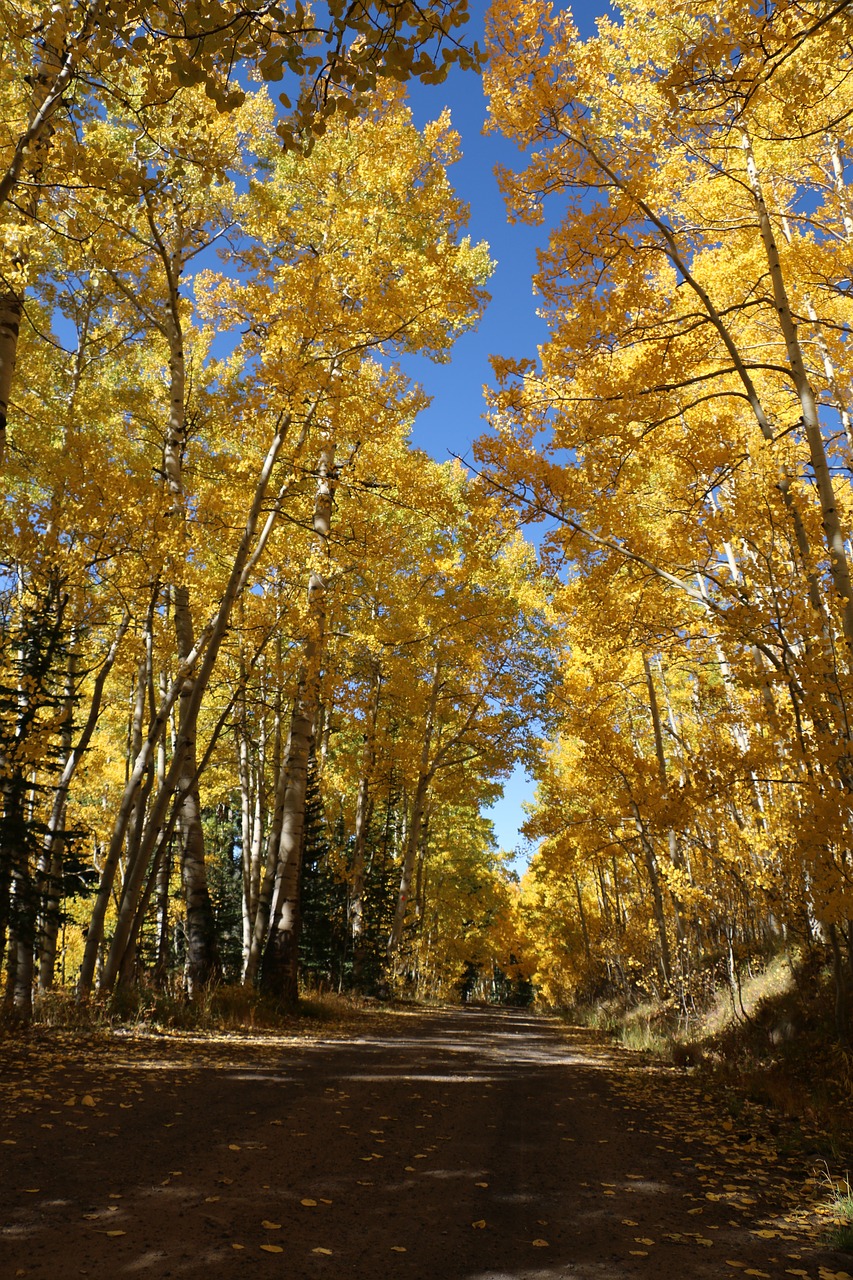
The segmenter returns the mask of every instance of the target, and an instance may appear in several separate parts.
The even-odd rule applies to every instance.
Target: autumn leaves
[[[385,966],[420,971],[414,954],[428,918],[427,981],[440,987],[466,957],[484,955],[484,921],[508,916],[509,891],[478,810],[529,734],[524,641],[535,627],[532,557],[488,489],[408,448],[408,430],[425,398],[394,363],[401,351],[445,360],[455,338],[478,321],[491,268],[487,248],[464,237],[465,212],[447,178],[459,144],[445,115],[418,133],[396,88],[376,90],[376,68],[439,79],[450,62],[473,58],[453,40],[465,9],[376,10],[350,49],[333,45],[325,72],[305,49],[315,39],[276,11],[215,24],[218,5],[200,15],[191,75],[177,9],[149,28],[146,6],[123,6],[113,28],[94,5],[79,32],[59,5],[49,30],[28,10],[10,16],[7,163],[19,195],[5,209],[6,283],[23,328],[6,323],[0,360],[9,376],[16,359],[4,542],[1,745],[5,786],[0,834],[0,947],[5,951],[9,1005],[27,1021],[37,966],[42,990],[52,984],[61,926],[63,968],[83,999],[134,984],[143,966],[162,984],[177,966],[191,996],[225,975],[261,981],[275,1000],[296,1001],[304,822],[309,773],[337,818],[324,862],[328,878],[346,886],[349,935],[334,962],[366,980],[366,936],[373,983]],[[260,80],[277,74],[275,60],[318,76],[301,101],[299,139]],[[15,121],[24,135],[62,73],[68,108],[31,132],[27,164],[16,163]],[[460,882],[477,905],[443,911]],[[227,821],[228,843],[212,856],[211,827]],[[435,35],[446,53],[436,65],[421,46]],[[244,61],[245,87],[232,84],[230,55]],[[239,916],[238,958],[226,918]],[[349,20],[330,8],[332,31]]]
[[[780,3],[763,15],[737,0],[710,14],[625,0],[619,22],[601,19],[598,37],[580,43],[569,14],[536,3],[493,7],[488,76],[493,124],[527,148],[527,168],[501,177],[515,216],[536,221],[556,193],[560,203],[536,280],[550,333],[537,364],[502,360],[491,412],[496,438],[481,442],[483,464],[521,509],[550,522],[546,545],[567,645],[553,704],[558,726],[529,830],[544,841],[528,887],[528,915],[548,987],[556,994],[607,975],[618,986],[639,982],[683,990],[704,956],[726,957],[732,982],[741,954],[777,940],[824,943],[835,960],[841,1034],[850,1029],[844,999],[853,944],[853,869],[849,854],[850,545],[849,365],[847,351],[850,202],[839,158],[851,108],[844,58],[835,56],[848,28],[846,15],[809,25],[819,7]],[[567,930],[550,926],[559,903],[572,915]]]
[[[376,78],[439,80],[447,63],[477,61],[453,42],[465,7],[377,8],[344,40],[348,12],[331,5],[325,58],[296,9],[230,14],[214,3],[190,37],[170,5],[152,25],[145,4],[118,5],[108,27],[99,6],[9,10],[4,38],[13,75],[4,82],[3,295],[0,304],[0,402],[12,397],[2,593],[0,921],[11,1003],[26,1020],[34,982],[51,985],[61,920],[82,997],[180,969],[191,994],[228,972],[295,1000],[305,811],[312,785],[327,813],[324,874],[345,887],[346,942],[326,969],[328,981],[405,976],[420,992],[448,990],[463,965],[510,965],[520,946],[512,891],[478,811],[523,750],[537,760],[541,793],[529,832],[543,840],[520,917],[545,990],[556,997],[602,977],[685,991],[703,956],[718,959],[735,985],[740,956],[784,938],[827,945],[839,990],[839,1031],[846,1029],[853,884],[849,849],[851,604],[847,284],[853,220],[842,161],[849,106],[844,8],[811,27],[800,4],[779,3],[765,16],[734,0],[716,17],[630,0],[584,44],[564,10],[506,0],[490,16],[491,123],[528,149],[524,173],[500,175],[512,216],[536,220],[556,193],[563,202],[535,279],[550,332],[537,360],[501,357],[478,479],[410,451],[406,436],[424,397],[394,363],[400,351],[443,359],[485,306],[489,252],[464,237],[465,214],[446,176],[459,144],[445,117],[416,132],[397,89],[378,91]],[[515,510],[548,521],[545,587],[515,529]],[[307,73],[296,114],[286,117],[262,81]],[[554,740],[543,761],[532,736],[543,710]],[[211,830],[228,830],[210,872]]]

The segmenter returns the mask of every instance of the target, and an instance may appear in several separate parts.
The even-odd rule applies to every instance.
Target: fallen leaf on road
[[[268,1230],[281,1230],[281,1224],[273,1222],[266,1220],[262,1220],[261,1226]]]
[[[333,1251],[327,1248],[317,1247],[312,1249],[312,1253],[317,1254],[331,1256]]]
[[[272,1253],[282,1253],[283,1250],[282,1246],[265,1243],[260,1245],[261,1250]]]
[[[407,1251],[405,1246],[391,1246],[391,1250],[395,1252],[402,1253]]]
[[[309,1198],[303,1198],[300,1202],[302,1206],[309,1207],[316,1207],[317,1201],[313,1199]]]
[[[549,1241],[539,1238],[532,1240],[532,1245],[535,1247],[549,1247]]]
[[[472,1222],[472,1228],[477,1229],[482,1229],[486,1227],[486,1221],[481,1219],[476,1221]]]

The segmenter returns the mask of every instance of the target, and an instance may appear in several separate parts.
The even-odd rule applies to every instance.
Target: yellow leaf
[[[622,1224],[627,1226],[634,1227],[638,1225],[637,1221],[625,1218],[621,1220]]]
[[[127,1233],[123,1230],[110,1230],[105,1232],[104,1234],[109,1237],[117,1237],[125,1235]]]
[[[317,1201],[313,1199],[309,1198],[303,1198],[300,1202],[303,1206],[308,1207],[314,1207],[317,1205]]]
[[[317,1254],[331,1256],[333,1251],[329,1249],[321,1247],[317,1247],[312,1250],[312,1253]]]
[[[87,1094],[82,1097],[81,1101],[81,1105],[88,1107],[95,1107],[95,1101],[91,1094]]]
[[[541,1238],[537,1238],[532,1241],[532,1245],[535,1247],[549,1247],[549,1242]]]
[[[262,1220],[262,1227],[268,1230],[281,1230],[281,1224],[273,1222],[266,1220]]]
[[[480,1188],[488,1188],[489,1184],[486,1182],[476,1182],[475,1185],[476,1186]]]
[[[229,1144],[228,1149],[233,1151],[237,1151],[241,1149],[238,1144]]]
[[[486,1227],[486,1221],[482,1219],[472,1222],[472,1228],[477,1229],[482,1229]]]
[[[402,1246],[391,1246],[391,1250],[395,1252],[402,1253],[407,1252],[406,1247]]]
[[[245,1246],[240,1243],[232,1242],[230,1247],[234,1250],[244,1250]]]
[[[275,1244],[264,1243],[260,1245],[261,1250],[272,1253],[283,1253],[283,1247]]]

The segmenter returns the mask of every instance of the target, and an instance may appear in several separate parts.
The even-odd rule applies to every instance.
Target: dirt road
[[[780,1155],[758,1112],[732,1116],[685,1074],[658,1068],[524,1011],[457,1011],[405,1014],[373,1020],[369,1034],[310,1041],[273,1037],[180,1040],[115,1038],[83,1048],[71,1041],[0,1043],[0,1108],[0,1276],[44,1280],[69,1277],[225,1280],[242,1276],[368,1280],[552,1280],[558,1277],[657,1280],[745,1275],[823,1279],[853,1273],[853,1260],[821,1245],[820,1181],[807,1179],[818,1158]]]

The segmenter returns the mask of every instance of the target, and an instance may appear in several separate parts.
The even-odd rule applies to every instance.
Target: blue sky
[[[509,226],[494,174],[495,164],[521,168],[524,160],[515,145],[495,135],[482,135],[488,107],[479,76],[454,70],[442,86],[412,86],[409,97],[416,123],[422,125],[449,106],[454,127],[461,137],[463,157],[450,172],[457,193],[471,205],[469,232],[475,241],[486,240],[497,265],[489,287],[493,298],[477,330],[458,339],[449,365],[434,365],[422,357],[406,360],[405,369],[420,382],[433,398],[432,406],[418,418],[413,434],[413,443],[443,462],[452,454],[471,457],[471,442],[486,429],[482,385],[491,383],[490,354],[533,357],[546,329],[537,315],[531,280],[536,264],[536,248],[546,242],[547,227]],[[522,803],[533,798],[533,785],[519,768],[504,785],[504,796],[489,811],[500,847],[511,851],[520,845],[519,827],[524,818]],[[570,7],[582,38],[595,34],[595,18],[613,12],[606,0],[586,0]],[[469,34],[482,43],[485,2],[472,0]]]

